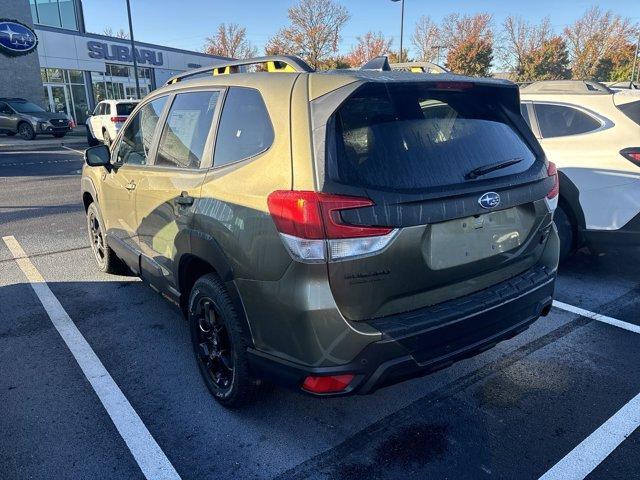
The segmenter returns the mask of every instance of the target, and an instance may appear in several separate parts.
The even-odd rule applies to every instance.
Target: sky
[[[269,37],[288,22],[287,10],[295,0],[130,0],[131,4],[135,40],[184,49],[201,51],[206,37],[213,34],[220,23],[237,23],[246,28],[249,40],[258,47],[260,54]],[[485,11],[493,15],[496,26],[500,25],[507,15],[516,15],[535,22],[548,15],[555,30],[559,32],[585,12],[591,5],[598,5],[604,10],[611,10],[640,23],[640,0],[611,0],[589,1],[567,0],[491,0],[477,1],[405,0],[405,22],[404,45],[410,47],[410,37],[417,19],[424,14],[436,21],[453,12],[470,14]],[[380,31],[386,36],[395,38],[393,47],[399,48],[400,26],[400,3],[395,3],[390,0],[336,0],[350,11],[351,18],[343,30],[340,48],[342,53],[347,53],[357,41],[357,37],[369,30]],[[83,0],[86,27],[89,32],[102,33],[107,25],[115,31],[121,28],[128,30],[125,0]]]

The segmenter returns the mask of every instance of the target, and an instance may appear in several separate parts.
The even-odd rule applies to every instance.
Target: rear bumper
[[[582,235],[586,244],[597,248],[616,247],[640,247],[640,213],[619,229],[615,230],[583,230]]]
[[[475,355],[523,331],[540,316],[547,313],[552,303],[555,280],[555,273],[542,266],[536,266],[520,275],[492,287],[458,299],[406,313],[372,320],[367,323],[384,334],[382,340],[370,344],[349,364],[331,367],[308,367],[253,349],[249,350],[251,364],[255,374],[263,378],[299,389],[306,376],[354,374],[355,378],[346,390],[337,394],[321,395],[332,396],[354,393],[363,394],[371,393],[377,389],[411,378],[421,376],[448,366],[458,360]]]

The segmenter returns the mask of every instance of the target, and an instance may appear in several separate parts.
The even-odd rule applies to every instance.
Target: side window
[[[530,117],[529,116],[527,105],[528,104],[522,103],[520,105],[521,114],[528,125],[531,129]]]
[[[535,110],[541,134],[543,138],[548,138],[573,135],[585,133],[595,130],[601,127],[601,123],[590,115],[575,108],[567,106],[537,103],[535,106]]]
[[[95,108],[93,114],[94,115],[101,115],[101,112],[103,104],[101,103],[99,103]]]
[[[199,91],[177,94],[169,111],[159,144],[155,165],[160,166],[168,166],[182,168],[199,168],[201,163],[206,143],[211,127],[220,92],[216,91]]]
[[[9,106],[5,103],[4,102],[0,102],[0,114],[8,115],[12,115],[14,113],[13,112]]]
[[[252,157],[268,149],[274,141],[274,131],[264,102],[259,92],[254,89],[238,87],[230,88],[226,97],[217,134],[214,158],[214,166],[218,167]]]
[[[168,97],[160,97],[148,103],[142,108],[128,124],[116,148],[116,162],[126,164],[145,165],[147,162],[148,155],[153,139],[156,127],[165,104]]]

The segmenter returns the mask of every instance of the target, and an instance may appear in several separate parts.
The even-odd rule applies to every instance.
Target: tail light
[[[636,165],[640,167],[640,147],[632,147],[623,149],[619,152],[622,156]]]
[[[553,177],[554,181],[553,185],[547,194],[547,198],[551,200],[557,197],[559,193],[559,178],[556,165],[552,162],[549,162],[548,167],[548,176]]]
[[[372,226],[349,225],[343,222],[339,211],[375,205],[370,199],[320,193],[311,191],[286,191],[280,190],[270,194],[268,198],[268,208],[285,245],[294,259],[308,263],[335,261],[370,255],[381,250],[388,245],[397,232],[392,228]]]
[[[306,391],[317,394],[336,393],[345,391],[354,378],[354,374],[342,374],[344,375],[324,376],[309,376],[304,380],[302,388]]]
[[[122,123],[126,121],[128,117],[124,116],[112,116],[114,117],[110,117],[110,121],[116,123]]]

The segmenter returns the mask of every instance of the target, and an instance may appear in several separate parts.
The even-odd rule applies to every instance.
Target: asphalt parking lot
[[[104,372],[88,379],[50,317],[52,305],[42,303],[37,285],[46,284],[59,304],[57,312],[68,316],[128,403],[158,448],[147,450],[147,461],[170,466],[157,471],[156,478],[270,478],[291,479],[448,478],[453,479],[504,478],[512,479],[559,478],[621,479],[640,478],[636,461],[640,456],[640,416],[640,294],[640,253],[628,251],[594,256],[581,251],[561,268],[555,298],[564,304],[514,339],[435,374],[378,391],[374,395],[320,400],[279,388],[270,388],[260,402],[242,411],[226,411],[215,402],[201,380],[192,353],[188,329],[177,308],[135,278],[110,276],[97,272],[85,234],[84,211],[79,198],[81,147],[0,152],[0,238],[0,316],[0,479],[53,478],[154,478],[141,467],[122,431],[96,391]],[[29,261],[18,262],[10,246],[20,245]],[[586,310],[584,316],[571,312],[571,306]]]

